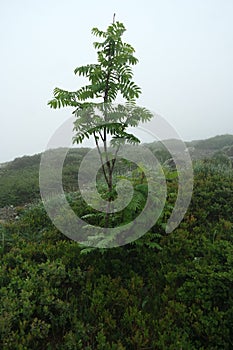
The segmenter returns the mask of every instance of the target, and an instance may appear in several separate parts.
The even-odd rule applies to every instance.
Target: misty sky
[[[0,0],[0,41],[1,53],[0,76],[0,100],[1,104],[0,121],[0,163],[22,155],[38,153],[43,151],[51,135],[71,114],[72,109],[52,110],[46,104],[52,97],[52,91],[56,86],[69,90],[75,90],[81,87],[85,81],[74,75],[73,71],[77,66],[96,62],[96,54],[91,42],[96,40],[91,33],[92,27],[96,26],[104,30],[112,21],[113,13],[116,12],[116,20],[123,22],[127,29],[123,39],[135,48],[139,63],[134,69],[134,80],[143,90],[138,103],[160,114],[173,125],[184,140],[201,139],[220,134],[233,133],[233,0],[146,0],[142,1],[122,0],[115,1],[107,0],[90,1],[68,0],[46,0],[42,1],[30,0]]]

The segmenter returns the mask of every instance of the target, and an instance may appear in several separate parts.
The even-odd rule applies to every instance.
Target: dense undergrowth
[[[173,172],[167,172],[168,197],[163,213],[151,231],[135,242],[118,248],[95,250],[87,252],[77,243],[68,239],[53,226],[44,209],[42,203],[36,202],[26,207],[22,206],[17,207],[19,219],[1,223],[1,299],[0,346],[3,350],[50,349],[118,350],[149,349],[233,349],[233,195],[232,168],[225,164],[220,165],[215,161],[200,161],[195,163],[195,178],[192,202],[182,222],[176,230],[170,234],[165,233],[165,224],[170,214],[175,200],[177,188],[177,180]],[[68,195],[71,205],[78,214],[87,210],[79,199],[78,191]]]

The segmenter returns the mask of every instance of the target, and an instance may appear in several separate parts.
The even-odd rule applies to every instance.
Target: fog
[[[46,104],[52,97],[52,91],[56,86],[69,90],[79,89],[85,81],[75,76],[73,71],[76,67],[96,60],[96,54],[92,44],[96,39],[91,35],[91,28],[96,26],[104,30],[111,23],[114,12],[117,20],[123,22],[127,29],[123,39],[135,48],[139,63],[134,70],[134,80],[143,90],[137,104],[144,106],[161,115],[174,127],[184,140],[201,139],[221,134],[233,133],[233,67],[233,0],[180,0],[122,1],[114,2],[102,0],[94,1],[60,0],[35,1],[23,0],[1,1],[0,26],[1,63],[0,67],[1,105],[0,122],[0,163],[11,160],[22,155],[42,152],[52,134],[71,115],[72,109],[52,110]]]

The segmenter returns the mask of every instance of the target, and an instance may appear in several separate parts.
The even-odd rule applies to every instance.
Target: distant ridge
[[[203,150],[207,151],[207,155],[209,150],[211,154],[217,151],[224,151],[224,153],[228,154],[228,149],[233,147],[233,135],[229,134],[222,135],[217,135],[213,137],[206,139],[195,140],[189,141],[184,141],[184,142],[188,148],[194,148],[199,151]],[[25,155],[21,157],[18,157],[11,161],[0,163],[0,169],[7,168],[17,168],[35,165],[39,166],[40,161],[41,153],[38,154],[30,155]],[[180,141],[176,139],[169,139],[161,141],[155,141],[151,143],[142,143],[147,146],[151,149],[155,148],[159,150],[164,150],[166,149],[165,145],[169,145],[169,146],[174,148],[179,147]],[[86,153],[89,148],[81,147],[73,148],[74,152],[82,152]]]
[[[0,165],[0,208],[9,205],[19,205],[31,202],[40,198],[39,185],[39,170],[41,154],[37,154],[30,156],[17,157],[13,161],[4,163]],[[189,151],[191,157],[193,161],[215,157],[233,160],[233,135],[218,135],[205,140],[197,140],[185,142],[186,146]],[[82,148],[71,148],[66,157],[63,168],[63,182],[64,188],[67,192],[71,192],[77,190],[77,180],[78,168],[84,156],[88,152],[89,148],[80,147]],[[173,150],[179,152],[185,150],[180,148],[180,141],[175,139],[162,141],[157,141],[146,145],[156,157],[161,164],[165,164],[166,161],[172,158],[172,156],[167,149],[166,145],[172,147]],[[56,156],[59,149],[50,150],[54,156],[51,161],[56,161]]]
[[[186,142],[187,145],[192,146],[199,149],[211,149],[218,150],[223,148],[224,147],[233,145],[233,135],[229,134],[225,134],[223,135],[218,135],[207,139],[201,140],[195,140],[190,142]]]

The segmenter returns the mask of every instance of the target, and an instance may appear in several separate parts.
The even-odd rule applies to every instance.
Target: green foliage
[[[168,200],[159,221],[148,233],[132,244],[112,249],[92,250],[87,254],[82,254],[83,247],[59,234],[49,221],[40,204],[21,210],[19,220],[1,224],[1,234],[4,230],[5,241],[0,274],[1,319],[0,326],[0,346],[3,350],[14,349],[82,349],[86,350],[103,349],[198,349],[232,349],[233,329],[233,212],[232,177],[223,169],[222,173],[205,162],[197,163],[195,169],[194,193],[190,207],[180,226],[172,234],[166,235],[163,226],[173,207],[177,190],[177,179],[174,172],[167,172]],[[69,194],[67,198],[77,213],[88,214],[88,209],[81,200],[78,192]],[[146,193],[145,183],[137,183],[137,192]],[[134,169],[132,181],[139,182],[138,169]]]
[[[52,108],[58,108],[66,106],[76,107],[74,112],[75,114],[81,109],[85,108],[90,105],[82,102],[91,99],[103,97],[105,103],[113,102],[116,98],[118,93],[121,93],[124,98],[129,101],[139,97],[141,90],[132,80],[133,74],[130,65],[135,65],[138,61],[134,56],[134,48],[130,45],[122,41],[122,36],[126,30],[123,24],[119,22],[117,22],[110,25],[105,32],[101,31],[97,28],[92,28],[92,33],[104,40],[101,42],[94,42],[94,47],[97,51],[97,59],[98,63],[94,64],[89,64],[85,66],[77,67],[74,71],[76,75],[87,77],[90,83],[90,84],[80,88],[78,91],[70,92],[57,88],[54,89],[54,99],[48,102]]]
[[[0,207],[3,207],[7,205],[16,205],[24,203],[29,203],[35,199],[39,198],[38,173],[38,167],[30,166],[25,168],[19,169],[7,169],[9,168],[4,169],[4,173],[0,174]]]
[[[94,47],[97,51],[97,63],[75,68],[75,74],[86,77],[90,83],[75,91],[70,92],[59,88],[54,88],[54,98],[48,102],[51,108],[59,108],[67,106],[75,107],[72,114],[75,114],[74,130],[76,133],[72,141],[78,144],[82,143],[84,139],[94,138],[98,152],[104,181],[107,187],[106,192],[107,203],[105,213],[105,227],[111,227],[111,220],[108,208],[110,207],[114,197],[114,188],[113,179],[117,156],[120,146],[127,144],[136,144],[141,141],[134,135],[128,132],[127,128],[131,126],[138,126],[139,122],[145,122],[151,119],[153,115],[150,111],[145,108],[136,106],[135,99],[139,97],[141,90],[132,80],[133,74],[131,66],[136,64],[138,61],[134,56],[134,48],[130,45],[122,41],[122,37],[126,29],[123,24],[114,20],[112,24],[108,27],[106,31],[102,31],[97,28],[93,28],[92,33],[103,40],[100,42],[94,42]],[[116,100],[118,93],[127,101],[125,105],[119,104],[115,107],[112,103]],[[97,212],[96,217],[101,223],[101,216]],[[110,144],[113,149],[109,153],[109,142],[108,138],[110,138]],[[88,212],[88,217],[94,218]],[[102,102],[95,102],[100,99],[101,97]],[[103,232],[99,233],[103,239]]]
[[[13,161],[5,164],[0,169],[0,208],[8,205],[20,206],[39,199],[39,165],[41,155],[28,156],[25,156],[21,158],[17,158]],[[82,159],[89,149],[85,148],[71,148],[68,153],[64,163],[63,172],[63,186],[66,192],[69,192],[78,190],[77,181],[77,173]],[[232,174],[232,165],[231,160],[225,156],[227,155],[231,156],[230,147],[221,151],[214,153],[211,159],[197,160],[194,163],[196,171],[199,171],[207,173],[216,173],[220,174],[223,172],[229,176]],[[147,146],[158,159],[162,163],[172,157],[165,147],[158,143],[147,144]],[[115,174],[124,175],[129,169],[133,170],[133,165],[125,164],[123,160],[119,162],[118,161],[115,170]],[[56,150],[53,150],[54,154],[54,160],[56,160]]]
[[[46,349],[51,350],[80,349],[84,350],[185,349],[189,350],[202,349],[232,349],[233,329],[233,211],[232,167],[225,155],[217,153],[211,160],[197,161],[194,165],[195,178],[192,202],[180,226],[168,236],[165,232],[165,226],[173,208],[177,193],[177,172],[165,169],[168,191],[167,201],[158,222],[142,237],[133,243],[113,249],[90,249],[66,238],[53,226],[40,202],[17,208],[18,218],[0,222],[1,253],[0,288],[0,347],[4,350]],[[72,106],[77,119],[75,125],[77,133],[76,142],[80,143],[86,137],[94,136],[96,141],[102,140],[106,142],[105,133],[111,135],[116,144],[123,138],[126,142],[137,143],[135,136],[126,132],[129,125],[137,126],[138,120],[146,121],[151,117],[147,109],[138,109],[133,101],[140,94],[140,90],[132,80],[131,66],[137,63],[132,46],[122,42],[121,37],[125,30],[124,26],[117,22],[108,27],[106,32],[94,28],[92,33],[104,40],[93,45],[98,51],[98,63],[76,68],[75,74],[89,78],[90,84],[74,92],[55,89],[53,100],[49,102],[51,107]],[[12,204],[17,205],[29,202],[38,195],[38,174],[39,158],[24,157],[0,169],[0,206]],[[129,179],[134,186],[134,196],[126,209],[108,217],[108,224],[114,227],[131,221],[144,207],[148,192],[146,179],[142,168],[122,161],[116,165],[116,176],[111,179]],[[64,185],[68,193],[67,200],[78,216],[86,219],[87,223],[105,226],[104,216],[91,208],[82,198],[76,186],[76,176],[81,159],[87,150],[77,152],[73,149],[67,157],[63,171]],[[88,100],[103,97],[105,102],[113,102],[119,92],[130,103],[108,111],[101,120],[95,111],[103,106]],[[153,151],[164,161],[169,155],[163,147],[157,148],[152,145]],[[104,196],[104,173],[98,175],[99,192]],[[105,198],[115,199],[115,185],[114,180]],[[217,138],[218,147],[212,147],[209,141],[208,147],[215,150],[224,144]],[[127,165],[133,173],[130,178]],[[125,116],[131,113],[130,120]]]

